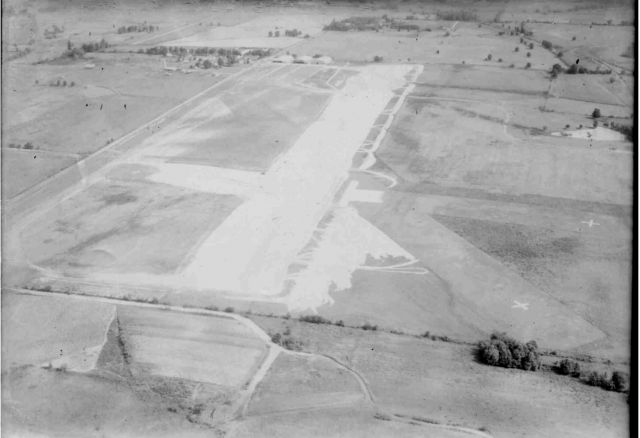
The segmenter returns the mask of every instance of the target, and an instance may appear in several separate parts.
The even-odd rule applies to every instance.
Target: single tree
[[[601,112],[599,108],[595,108],[592,113],[592,117],[595,119],[601,117]]]

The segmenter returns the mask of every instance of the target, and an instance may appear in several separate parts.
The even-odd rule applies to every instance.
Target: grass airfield
[[[454,23],[437,18],[436,12],[456,5],[412,3],[398,5],[304,4],[266,6],[258,4],[84,6],[34,3],[6,14],[7,38],[30,53],[4,63],[3,188],[3,283],[2,404],[8,436],[384,436],[626,436],[627,395],[597,389],[549,370],[555,360],[566,357],[579,361],[584,371],[629,371],[633,143],[603,124],[633,122],[633,59],[625,56],[634,28],[623,22],[633,9],[624,3],[602,8],[582,2],[488,5],[468,3],[478,21]],[[541,345],[545,369],[535,373],[484,366],[475,360],[472,346],[495,330]],[[271,48],[273,56],[221,68],[197,69],[170,57],[137,53],[155,47]],[[324,31],[333,19],[383,15],[428,27],[430,31]],[[69,39],[78,44],[103,38],[112,46],[77,60],[57,59]],[[570,65],[577,57],[588,68],[612,68],[611,74],[548,76],[553,64]],[[116,27],[146,21],[161,27],[155,32],[117,34]],[[330,64],[281,63],[283,55],[331,57]],[[508,31],[525,20],[533,35],[522,42]],[[300,28],[300,37],[266,37],[275,29]],[[66,26],[61,37],[49,40],[41,32],[53,24]],[[333,324],[310,324],[297,318],[317,314]],[[542,47],[543,38],[561,47],[562,57]],[[36,23],[36,43],[21,28]],[[596,106],[603,114],[596,129],[591,114]],[[57,79],[75,83],[74,87],[50,86]]]

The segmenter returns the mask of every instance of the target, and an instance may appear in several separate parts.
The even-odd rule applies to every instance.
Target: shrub
[[[535,341],[530,341],[525,344],[519,342],[503,333],[493,333],[489,341],[483,341],[478,344],[478,357],[480,361],[489,365],[535,371],[540,368],[541,362],[537,350],[537,345]]]
[[[514,68],[515,66],[513,63],[509,65],[509,68]]]
[[[563,375],[570,375],[573,377],[580,377],[580,367],[578,363],[569,359],[564,359],[557,363],[554,368],[557,373]]]
[[[611,386],[612,384],[614,390],[618,392],[624,392],[626,389],[627,384],[627,380],[625,376],[620,372],[618,371],[614,371],[611,377]]]
[[[234,312],[234,308],[230,306],[224,309],[224,312],[228,313],[232,313]]]
[[[372,325],[368,323],[366,323],[360,327],[364,330],[369,330],[376,331],[378,327],[376,326],[378,325]]]
[[[552,68],[550,72],[553,76],[554,72],[557,76],[557,74],[562,72],[563,70],[562,64],[556,63],[552,66]]]
[[[486,59],[489,61],[493,60],[492,59],[492,56],[493,55],[489,54]]]
[[[334,324],[337,326],[344,327],[344,322],[341,320],[338,321]]]
[[[430,333],[431,332],[427,331],[423,333],[422,336],[423,337],[428,338],[430,337]]]
[[[533,43],[529,43],[528,47],[529,47],[530,50],[533,50],[534,46],[534,45]]]
[[[217,311],[220,309],[217,306],[213,305],[207,305],[209,306],[205,306],[206,311],[207,310],[213,311]]]
[[[278,332],[271,337],[271,341],[276,344],[288,350],[295,351],[301,351],[303,344],[299,341],[287,335],[283,335]]]
[[[529,62],[527,62],[526,66],[525,64],[525,69],[529,69],[531,67],[531,63]]]
[[[529,52],[527,52],[526,57],[529,57],[527,58],[531,57],[531,53]]]
[[[594,119],[602,117],[601,116],[601,112],[599,108],[595,108],[592,113],[592,116]]]
[[[515,47],[514,51],[517,52],[519,52],[519,47]]]
[[[316,324],[329,324],[332,322],[331,321],[318,315],[304,315],[300,317],[299,316],[299,321]]]
[[[373,60],[375,61],[373,62],[381,62],[383,61],[383,57],[381,56],[376,55]]]

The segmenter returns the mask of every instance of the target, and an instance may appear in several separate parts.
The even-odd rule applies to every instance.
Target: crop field
[[[166,311],[131,308],[118,308],[118,317],[123,335],[135,372],[140,372],[167,377],[177,377],[188,380],[216,384],[222,386],[240,387],[255,372],[254,368],[264,352],[264,343],[235,320],[192,315],[188,317],[178,314],[167,315]]]

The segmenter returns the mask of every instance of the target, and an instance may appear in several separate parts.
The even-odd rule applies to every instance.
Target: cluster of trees
[[[629,125],[617,123],[611,121],[608,123],[608,127],[612,129],[625,135],[626,139],[629,141],[634,142],[635,131],[633,127]],[[605,127],[607,125],[605,122]]]
[[[508,336],[504,333],[493,333],[489,341],[483,341],[478,344],[478,356],[481,361],[489,365],[511,368],[516,368],[529,371],[535,371],[540,368],[541,364],[538,352],[538,347],[536,341],[530,341],[524,344]]]
[[[288,37],[297,37],[303,34],[302,33],[300,30],[296,29],[291,29],[293,30],[285,30],[284,34]]]
[[[606,372],[599,373],[594,371],[587,376],[586,382],[588,385],[601,387],[601,388],[609,391],[624,392],[627,386],[627,379],[621,372],[615,371],[612,374],[610,378]]]
[[[476,12],[463,9],[457,10],[440,10],[436,11],[436,15],[439,20],[450,21],[465,21],[463,22],[478,21],[478,16]]]
[[[548,49],[546,50],[551,50],[553,47],[552,43],[546,40],[543,40],[541,44],[543,48]]]
[[[145,22],[141,24],[139,24],[126,26],[122,26],[118,27],[117,32],[118,34],[138,32],[153,32],[159,30],[159,26],[150,25]]]
[[[79,58],[83,57],[85,53],[101,51],[109,47],[108,43],[104,38],[98,42],[94,42],[84,43],[79,47],[74,46],[70,39],[67,43],[67,50],[63,53],[63,57],[72,58]]]
[[[139,49],[137,53],[141,54],[166,56],[169,54],[176,56],[180,61],[188,56],[209,56],[214,55],[218,58],[213,60],[199,59],[196,62],[195,67],[206,68],[211,68],[216,65],[221,66],[228,66],[238,63],[244,57],[252,57],[261,58],[271,55],[271,49],[253,49],[242,52],[236,48],[231,49],[206,47],[189,48],[173,46],[156,46],[145,49]]]
[[[418,32],[422,30],[425,31],[431,31],[431,29],[427,27],[423,28],[416,24],[399,21],[384,15],[382,19],[374,17],[352,17],[339,21],[333,20],[330,24],[325,26],[323,30],[334,31],[379,31],[386,28],[402,31],[413,31]]]
[[[554,367],[555,371],[559,374],[564,375],[569,375],[573,377],[580,377],[580,367],[578,363],[574,361],[568,359],[564,359],[561,361],[556,363]]]
[[[214,63],[211,60],[207,59],[202,60],[204,59],[199,58],[194,65],[195,67],[196,68],[209,69],[214,67]],[[222,66],[219,61],[225,62],[221,60],[223,59],[222,58],[218,58],[217,63],[218,66]]]
[[[109,45],[107,41],[103,38],[99,42],[95,42],[83,43],[81,46],[82,51],[85,53],[96,52],[101,51],[109,47]],[[68,49],[71,43],[69,41],[68,45]]]
[[[323,30],[330,31],[346,31],[357,30],[355,31],[379,30],[383,27],[380,19],[375,17],[351,17],[338,21],[334,20],[328,25],[324,26]]]

